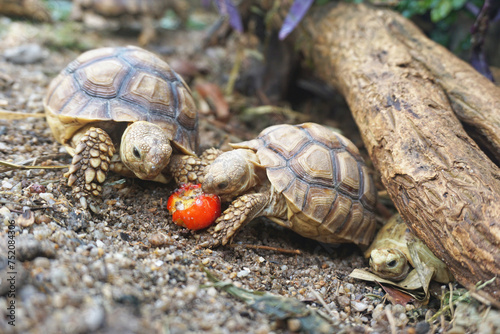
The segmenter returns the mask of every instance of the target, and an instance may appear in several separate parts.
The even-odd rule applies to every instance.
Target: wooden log
[[[414,60],[419,62],[427,69],[446,94],[455,113],[460,120],[470,128],[474,139],[482,144],[491,159],[499,166],[500,160],[500,96],[499,89],[491,82],[473,68],[456,57],[445,48],[429,39],[418,29],[401,16],[394,16],[391,24],[387,26],[388,30],[399,42],[403,44]]]
[[[301,47],[321,78],[338,89],[346,98],[370,155],[392,200],[412,231],[427,244],[430,249],[449,266],[457,281],[469,289],[474,289],[476,283],[498,277],[495,281],[479,293],[491,303],[500,306],[500,170],[467,134],[455,113],[471,124],[488,139],[489,147],[498,154],[500,146],[500,89],[481,77],[470,66],[424,36],[412,23],[391,10],[379,9],[363,5],[341,4],[328,10],[324,6],[312,13],[303,23],[299,39]]]

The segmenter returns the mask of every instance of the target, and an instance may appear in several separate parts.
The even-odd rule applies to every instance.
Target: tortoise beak
[[[212,185],[213,185],[214,180],[212,175],[206,175],[204,178],[202,185],[202,191],[205,193],[215,193]]]
[[[142,179],[149,180],[155,179],[167,166],[170,161],[170,159],[172,152],[172,148],[168,145],[154,145],[148,153],[146,158],[143,161],[143,165],[141,171],[144,177],[141,177]]]
[[[161,169],[157,167],[158,166],[151,164],[150,166],[149,164],[144,166],[145,168],[145,172],[144,177],[143,179],[147,180],[151,180],[157,177]]]

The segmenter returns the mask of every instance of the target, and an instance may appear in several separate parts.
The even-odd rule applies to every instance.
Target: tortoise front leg
[[[173,155],[168,166],[168,174],[173,176],[177,184],[180,185],[186,183],[202,183],[205,175],[205,168],[213,162],[222,152],[221,150],[214,148],[209,148],[199,157],[184,155]]]
[[[211,238],[206,237],[202,241],[201,245],[205,247],[215,247],[221,245],[226,245],[235,235],[240,229],[252,220],[257,217],[266,215],[266,211],[269,207],[270,199],[270,195],[267,191],[266,193],[255,193],[243,195],[234,200],[231,204],[216,221],[214,226],[210,227],[207,232],[210,234]]]
[[[76,146],[74,155],[68,172],[63,175],[68,178],[68,186],[71,186],[75,198],[78,199],[83,209],[87,209],[88,205],[88,197],[99,197],[102,192],[102,187],[109,169],[111,158],[115,152],[115,148],[109,135],[103,129],[90,127],[80,139]]]

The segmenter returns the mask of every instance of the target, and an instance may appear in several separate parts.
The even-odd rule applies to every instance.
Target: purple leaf
[[[303,18],[312,4],[314,0],[295,0],[291,7],[289,12],[283,24],[279,33],[279,39],[282,40],[288,36]]]
[[[237,8],[231,1],[232,0],[214,0],[219,10],[219,13],[223,16],[228,16],[230,25],[237,31],[239,32],[243,32],[243,26],[242,22],[241,17]]]

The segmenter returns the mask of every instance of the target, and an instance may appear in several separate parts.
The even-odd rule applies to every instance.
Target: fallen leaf
[[[385,287],[389,286],[393,289],[396,289],[410,296],[420,303],[426,304],[429,298],[429,294],[425,292],[419,278],[418,274],[416,270],[412,270],[404,280],[400,282],[395,282],[388,280],[382,278],[370,272],[360,269],[354,269],[352,273],[348,276],[355,278],[360,279],[367,281],[375,282]]]
[[[393,304],[400,304],[404,306],[409,303],[415,301],[416,299],[412,296],[399,289],[397,289],[388,285],[381,284],[380,282],[377,282],[382,288],[386,293],[389,301]]]
[[[195,88],[199,95],[207,101],[214,109],[217,119],[222,121],[226,121],[230,118],[229,106],[219,86],[215,84],[206,82],[199,82],[195,84]]]

